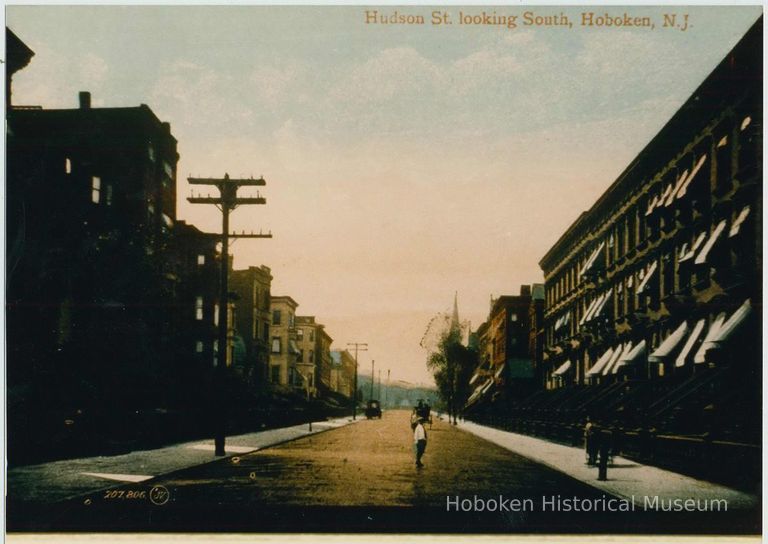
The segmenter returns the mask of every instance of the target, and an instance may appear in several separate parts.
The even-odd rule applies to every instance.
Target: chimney
[[[520,295],[523,296],[531,296],[531,286],[529,285],[521,285],[520,290]]]
[[[161,124],[166,133],[170,134],[171,130],[171,127],[169,122],[162,122]]]
[[[81,91],[79,94],[79,107],[84,110],[91,109],[91,96],[90,92],[85,91]]]

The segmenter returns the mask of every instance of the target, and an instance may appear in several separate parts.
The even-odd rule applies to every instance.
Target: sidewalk
[[[140,482],[168,473],[217,460],[223,457],[215,457],[213,440],[182,443],[157,449],[140,451],[114,456],[104,456],[56,461],[42,464],[12,468],[7,471],[6,492],[8,497],[15,501],[51,503],[113,487],[119,483]],[[226,458],[254,451],[306,436],[341,427],[356,422],[347,417],[313,423],[309,432],[309,424],[304,424],[228,437],[226,441]]]
[[[692,478],[673,472],[641,464],[619,456],[613,457],[613,466],[608,466],[608,481],[597,481],[597,468],[587,466],[583,449],[559,444],[525,435],[495,429],[467,421],[459,422],[459,428],[525,457],[554,469],[605,492],[621,498],[632,500],[641,508],[645,497],[657,497],[661,500],[674,499],[694,499],[704,501],[723,499],[727,501],[728,510],[753,509],[759,506],[761,500],[758,496],[716,484]]]

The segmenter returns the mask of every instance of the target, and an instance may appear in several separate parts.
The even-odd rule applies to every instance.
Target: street
[[[569,532],[652,531],[657,521],[669,530],[695,529],[696,516],[647,514],[544,512],[538,506],[544,496],[578,497],[582,499],[606,498],[604,492],[520,456],[439,420],[427,432],[429,441],[422,470],[415,467],[408,411],[387,411],[381,420],[368,420],[249,453],[180,470],[139,484],[133,483],[53,504],[20,504],[9,500],[9,530],[301,532],[312,531],[349,532]],[[461,499],[486,498],[530,499],[537,507],[528,511],[490,512],[446,511],[448,497]],[[731,516],[731,524],[739,520]]]

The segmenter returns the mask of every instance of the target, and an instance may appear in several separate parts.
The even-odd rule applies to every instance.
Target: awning
[[[673,189],[664,203],[665,207],[670,205],[674,200],[677,194],[681,187],[685,182],[688,176],[689,172],[687,169],[680,175]]]
[[[687,340],[681,352],[676,359],[675,366],[679,368],[685,366],[687,358],[693,347],[699,338],[705,326],[705,320],[703,318],[697,322]]]
[[[649,203],[647,209],[645,213],[645,216],[650,216],[653,211],[656,207],[659,201],[659,195],[655,195],[651,201]]]
[[[601,242],[597,248],[593,252],[587,260],[579,275],[582,276],[587,273],[597,260],[599,254],[605,246],[605,242]]]
[[[614,354],[609,361],[605,366],[602,371],[602,375],[605,376],[609,374],[613,369],[619,359],[623,354],[631,349],[632,343],[628,342],[622,346],[621,344],[615,348]]]
[[[581,325],[586,321],[588,316],[591,314],[594,309],[595,305],[598,303],[599,297],[594,299],[593,299],[589,306],[587,308],[580,321],[579,320],[579,325]]]
[[[564,363],[553,372],[553,375],[560,376],[567,372],[571,367],[571,362],[572,361],[568,360]]]
[[[677,329],[665,339],[655,351],[648,358],[649,362],[661,362],[671,354],[680,343],[687,333],[689,329],[686,321],[683,321]]]
[[[661,196],[657,204],[657,207],[660,207],[665,204],[665,201],[669,198],[672,193],[673,186],[670,182],[666,187]]]
[[[569,321],[570,313],[570,311],[568,311],[557,320],[555,324],[555,331],[559,330],[562,326],[566,325]]]
[[[598,317],[607,303],[610,299],[612,294],[613,288],[611,288],[605,293],[604,297],[600,303],[596,308],[593,315],[590,319],[594,319]]]
[[[726,225],[726,220],[722,220],[717,226],[697,256],[695,260],[695,264],[702,264],[706,263],[708,255],[711,250],[724,230]]]
[[[584,322],[587,322],[592,319],[593,316],[596,309],[602,304],[605,297],[605,293],[595,299],[584,316]]]
[[[493,380],[489,380],[485,382],[477,387],[472,394],[468,399],[466,404],[469,405],[482,396],[489,389],[492,384],[493,386]]]
[[[614,367],[612,373],[616,374],[618,370],[625,366],[628,366],[637,362],[644,356],[646,349],[646,341],[642,339],[642,341],[620,358]]]
[[[586,375],[588,377],[592,376],[599,375],[605,366],[611,359],[614,353],[614,349],[610,348],[604,352],[604,353],[587,372]]]
[[[739,232],[742,224],[750,213],[750,206],[745,206],[741,211],[734,221],[729,231],[729,238],[736,236]]]
[[[706,161],[707,155],[705,154],[700,157],[691,173],[688,177],[684,183],[680,188],[677,194],[677,198],[681,198],[685,196],[688,187],[693,180],[696,176]]]
[[[716,338],[719,331],[725,321],[725,313],[720,313],[711,324],[705,337],[694,357],[694,362],[697,364],[701,364],[705,362],[705,357],[706,351],[712,346],[707,346],[707,344],[712,342]]]
[[[483,387],[480,392],[480,394],[481,396],[485,394],[491,387],[494,383],[493,380],[489,380]]]
[[[732,335],[742,324],[752,312],[751,299],[747,299],[733,314],[730,318],[721,325],[714,333],[711,340],[708,335],[697,354],[697,358],[701,352],[701,362],[704,362],[706,352],[710,349],[718,347],[727,341]]]
[[[693,258],[699,248],[707,237],[707,233],[702,231],[696,239],[693,244],[688,251],[684,253],[681,249],[681,257],[679,258],[679,262],[684,262]],[[683,248],[687,247],[687,244],[684,244]]]
[[[642,280],[638,286],[636,291],[637,295],[642,293],[646,287],[650,279],[656,271],[657,267],[657,261],[654,260],[649,267],[644,276]]]

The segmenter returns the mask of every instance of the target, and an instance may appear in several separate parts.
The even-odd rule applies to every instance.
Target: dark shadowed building
[[[557,425],[572,425],[575,418],[589,414],[632,430],[626,434],[626,448],[647,455],[652,445],[658,460],[707,457],[710,473],[752,466],[760,445],[762,285],[762,17],[594,204],[575,221],[539,262],[545,276],[546,308],[544,313],[545,349],[540,361],[545,383],[553,392],[546,411],[532,408],[546,405],[541,395],[524,407],[535,426],[556,433]],[[654,441],[647,438],[654,433],[661,435]]]
[[[80,93],[80,108],[56,110],[13,108],[7,114],[7,241],[6,266],[8,387],[31,388],[21,401],[29,418],[49,418],[54,427],[72,412],[108,428],[118,429],[108,418],[139,408],[164,409],[190,398],[179,373],[187,373],[209,354],[214,303],[208,282],[215,286],[216,240],[190,226],[176,223],[176,184],[177,144],[168,124],[160,121],[148,106],[117,108],[91,108],[90,93]]]

